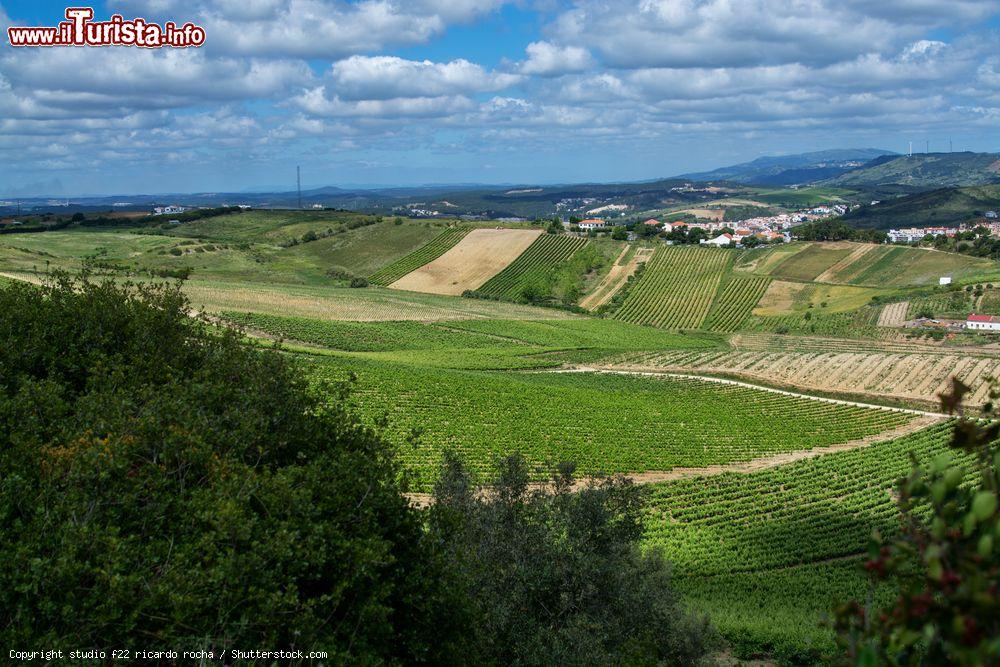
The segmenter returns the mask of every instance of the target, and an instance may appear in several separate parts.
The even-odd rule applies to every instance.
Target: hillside
[[[871,189],[883,186],[903,186],[911,188],[929,189],[953,186],[970,186],[1000,182],[1000,155],[992,153],[959,152],[955,153],[926,153],[907,156],[885,156],[875,159],[861,167],[836,177],[820,182],[826,186],[859,189]]]
[[[720,168],[710,171],[686,174],[682,177],[702,181],[729,181],[745,184],[774,185],[786,185],[811,182],[838,176],[884,155],[895,155],[890,151],[869,148],[867,149],[837,149],[782,156],[763,156],[752,161]]]
[[[880,202],[873,206],[863,206],[845,215],[844,220],[858,227],[887,229],[914,226],[954,226],[982,216],[985,211],[1000,209],[1000,183],[980,186],[943,188]]]

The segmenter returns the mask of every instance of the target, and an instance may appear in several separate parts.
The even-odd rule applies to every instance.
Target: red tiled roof
[[[644,222],[644,224],[652,226],[659,225],[661,224],[661,221],[654,219],[649,219]]]
[[[675,222],[671,223],[674,227],[687,226],[688,226],[686,222],[680,221]]]
[[[577,224],[606,224],[605,220],[599,219],[586,219],[581,221]]]
[[[996,321],[994,317],[989,315],[983,315],[971,314],[967,317],[967,321],[976,322],[992,322]]]

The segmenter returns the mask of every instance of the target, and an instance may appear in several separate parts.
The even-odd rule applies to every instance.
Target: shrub
[[[869,548],[871,559],[865,566],[877,579],[894,578],[900,585],[900,595],[892,606],[878,611],[852,601],[837,610],[837,627],[848,656],[857,664],[931,664],[986,665],[1000,662],[1000,534],[1000,451],[997,446],[1000,422],[962,418],[956,422],[951,446],[971,454],[972,471],[946,454],[930,462],[913,461],[912,473],[898,485],[899,506],[903,516],[903,534],[896,540],[886,540],[876,532]],[[951,393],[941,395],[944,410],[962,415],[962,399],[971,389],[955,378]],[[989,394],[992,401],[1000,397],[994,386]],[[986,416],[993,416],[993,404],[986,404]]]
[[[353,277],[350,282],[350,288],[365,288],[369,286],[369,282],[366,278],[362,277]]]
[[[425,537],[419,514],[401,494],[392,448],[343,409],[343,390],[329,399],[315,397],[293,365],[279,353],[252,349],[233,331],[218,331],[188,316],[189,305],[177,287],[78,283],[63,279],[42,289],[15,283],[0,290],[0,452],[0,562],[1,644],[22,647],[122,647],[140,641],[149,649],[224,650],[256,646],[329,651],[331,664],[397,664],[457,662],[451,652],[463,604],[448,595],[449,574]]]
[[[514,455],[500,461],[494,478],[483,492],[455,455],[446,453],[443,473],[433,492],[435,501],[429,512],[430,533],[444,546],[460,580],[460,587],[473,610],[473,628],[467,664],[532,665],[695,664],[714,643],[707,622],[686,612],[672,589],[667,565],[659,552],[641,552],[638,545],[643,531],[644,491],[623,478],[606,479],[573,491],[573,466],[559,465],[547,490],[530,488],[528,466],[522,457]]]
[[[180,256],[184,253],[182,249],[178,247],[174,247],[169,250],[169,254],[170,254],[174,256]]]

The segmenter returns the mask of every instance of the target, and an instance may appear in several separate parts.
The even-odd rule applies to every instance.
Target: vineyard
[[[372,274],[368,279],[374,284],[386,286],[414,270],[436,259],[453,247],[469,232],[471,228],[458,228],[444,231],[424,246]]]
[[[608,367],[638,370],[682,370],[742,377],[807,390],[886,397],[935,404],[939,393],[948,389],[952,377],[957,377],[974,389],[965,400],[971,405],[982,405],[988,398],[988,378],[1000,376],[1000,359],[957,354],[905,354],[849,352],[741,352],[729,350],[631,353],[609,361]]]
[[[786,659],[812,663],[835,652],[832,631],[819,625],[836,601],[866,598],[868,582],[859,565],[864,557],[867,541],[874,528],[890,535],[899,528],[898,508],[889,492],[898,480],[910,470],[910,451],[925,462],[949,450],[950,423],[942,423],[901,438],[747,474],[726,474],[654,485],[647,525],[646,544],[659,548],[674,565],[680,588],[694,607],[706,613],[733,644],[738,656],[764,651]],[[891,596],[893,590],[881,589],[876,592],[882,600]]]
[[[868,437],[907,423],[912,416],[896,412],[820,402],[740,387],[690,380],[582,373],[566,374],[541,373],[525,374],[456,371],[409,366],[404,371],[395,364],[317,358],[311,362],[317,379],[344,379],[352,370],[357,376],[353,399],[361,414],[372,421],[386,414],[389,432],[401,441],[414,428],[422,429],[421,447],[401,451],[406,467],[430,481],[444,448],[455,449],[473,468],[483,471],[496,455],[520,450],[533,465],[553,461],[575,461],[581,473],[658,471],[744,461],[771,454],[801,450]]]
[[[661,247],[655,251],[637,284],[631,288],[628,295],[614,317],[630,322],[672,329],[692,329],[700,327],[708,313],[724,272],[731,256],[722,250],[687,246]]]
[[[722,286],[704,323],[704,328],[717,331],[735,331],[741,328],[768,287],[770,279],[762,277],[733,277]]]
[[[525,252],[509,265],[482,285],[476,291],[488,295],[511,299],[518,299],[524,290],[543,279],[552,268],[569,258],[588,242],[584,238],[550,235],[546,234],[537,238]]]

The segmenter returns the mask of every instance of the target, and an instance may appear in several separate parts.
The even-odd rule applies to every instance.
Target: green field
[[[1000,278],[1000,264],[991,260],[955,253],[902,246],[880,246],[852,243],[828,243],[804,242],[758,251],[745,252],[737,260],[736,269],[787,280],[811,281],[832,268],[832,277],[824,278],[825,282],[877,287],[916,287],[937,285],[940,277],[951,276],[956,283]],[[863,251],[858,257],[850,257],[855,251]],[[850,260],[844,265],[836,265],[843,260]]]
[[[657,249],[638,282],[631,290],[615,317],[621,320],[665,328],[692,329],[700,327],[710,309],[721,279],[730,260],[730,255],[724,250],[684,246],[672,247],[662,247]]]
[[[721,286],[710,311],[704,323],[704,328],[716,331],[736,331],[741,328],[767,289],[770,282],[769,278],[733,276]]]
[[[540,294],[544,289],[541,285],[545,279],[558,265],[571,257],[587,243],[586,239],[574,237],[556,236],[546,234],[539,237],[514,261],[476,290],[488,295],[511,299],[520,299],[527,289],[536,289]]]
[[[426,482],[433,476],[445,447],[457,451],[470,466],[484,472],[495,457],[518,450],[534,465],[573,460],[582,474],[657,471],[728,463],[864,437],[904,424],[911,417],[898,413],[817,402],[734,386],[698,381],[587,373],[549,373],[519,374],[432,369],[352,358],[316,357],[310,362],[316,379],[343,380],[350,371],[357,375],[354,397],[356,408],[370,420],[386,415],[389,432],[401,441],[416,427],[423,433],[421,446],[401,452],[406,465]],[[740,415],[738,430],[729,415],[737,407]]]
[[[381,285],[388,285],[416,269],[439,257],[453,247],[469,232],[471,228],[459,228],[457,229],[449,229],[437,235],[430,242],[388,265],[381,268],[370,276],[371,283]]]
[[[902,438],[748,474],[728,474],[656,485],[648,518],[647,544],[658,547],[674,565],[682,586],[694,607],[708,613],[743,658],[761,652],[807,664],[836,655],[832,631],[819,625],[838,601],[866,598],[868,581],[860,566],[873,528],[891,534],[898,530],[898,509],[889,492],[910,469],[910,451],[925,462],[949,450],[950,425],[942,424]],[[893,590],[884,588],[877,593],[882,601],[890,600]]]

